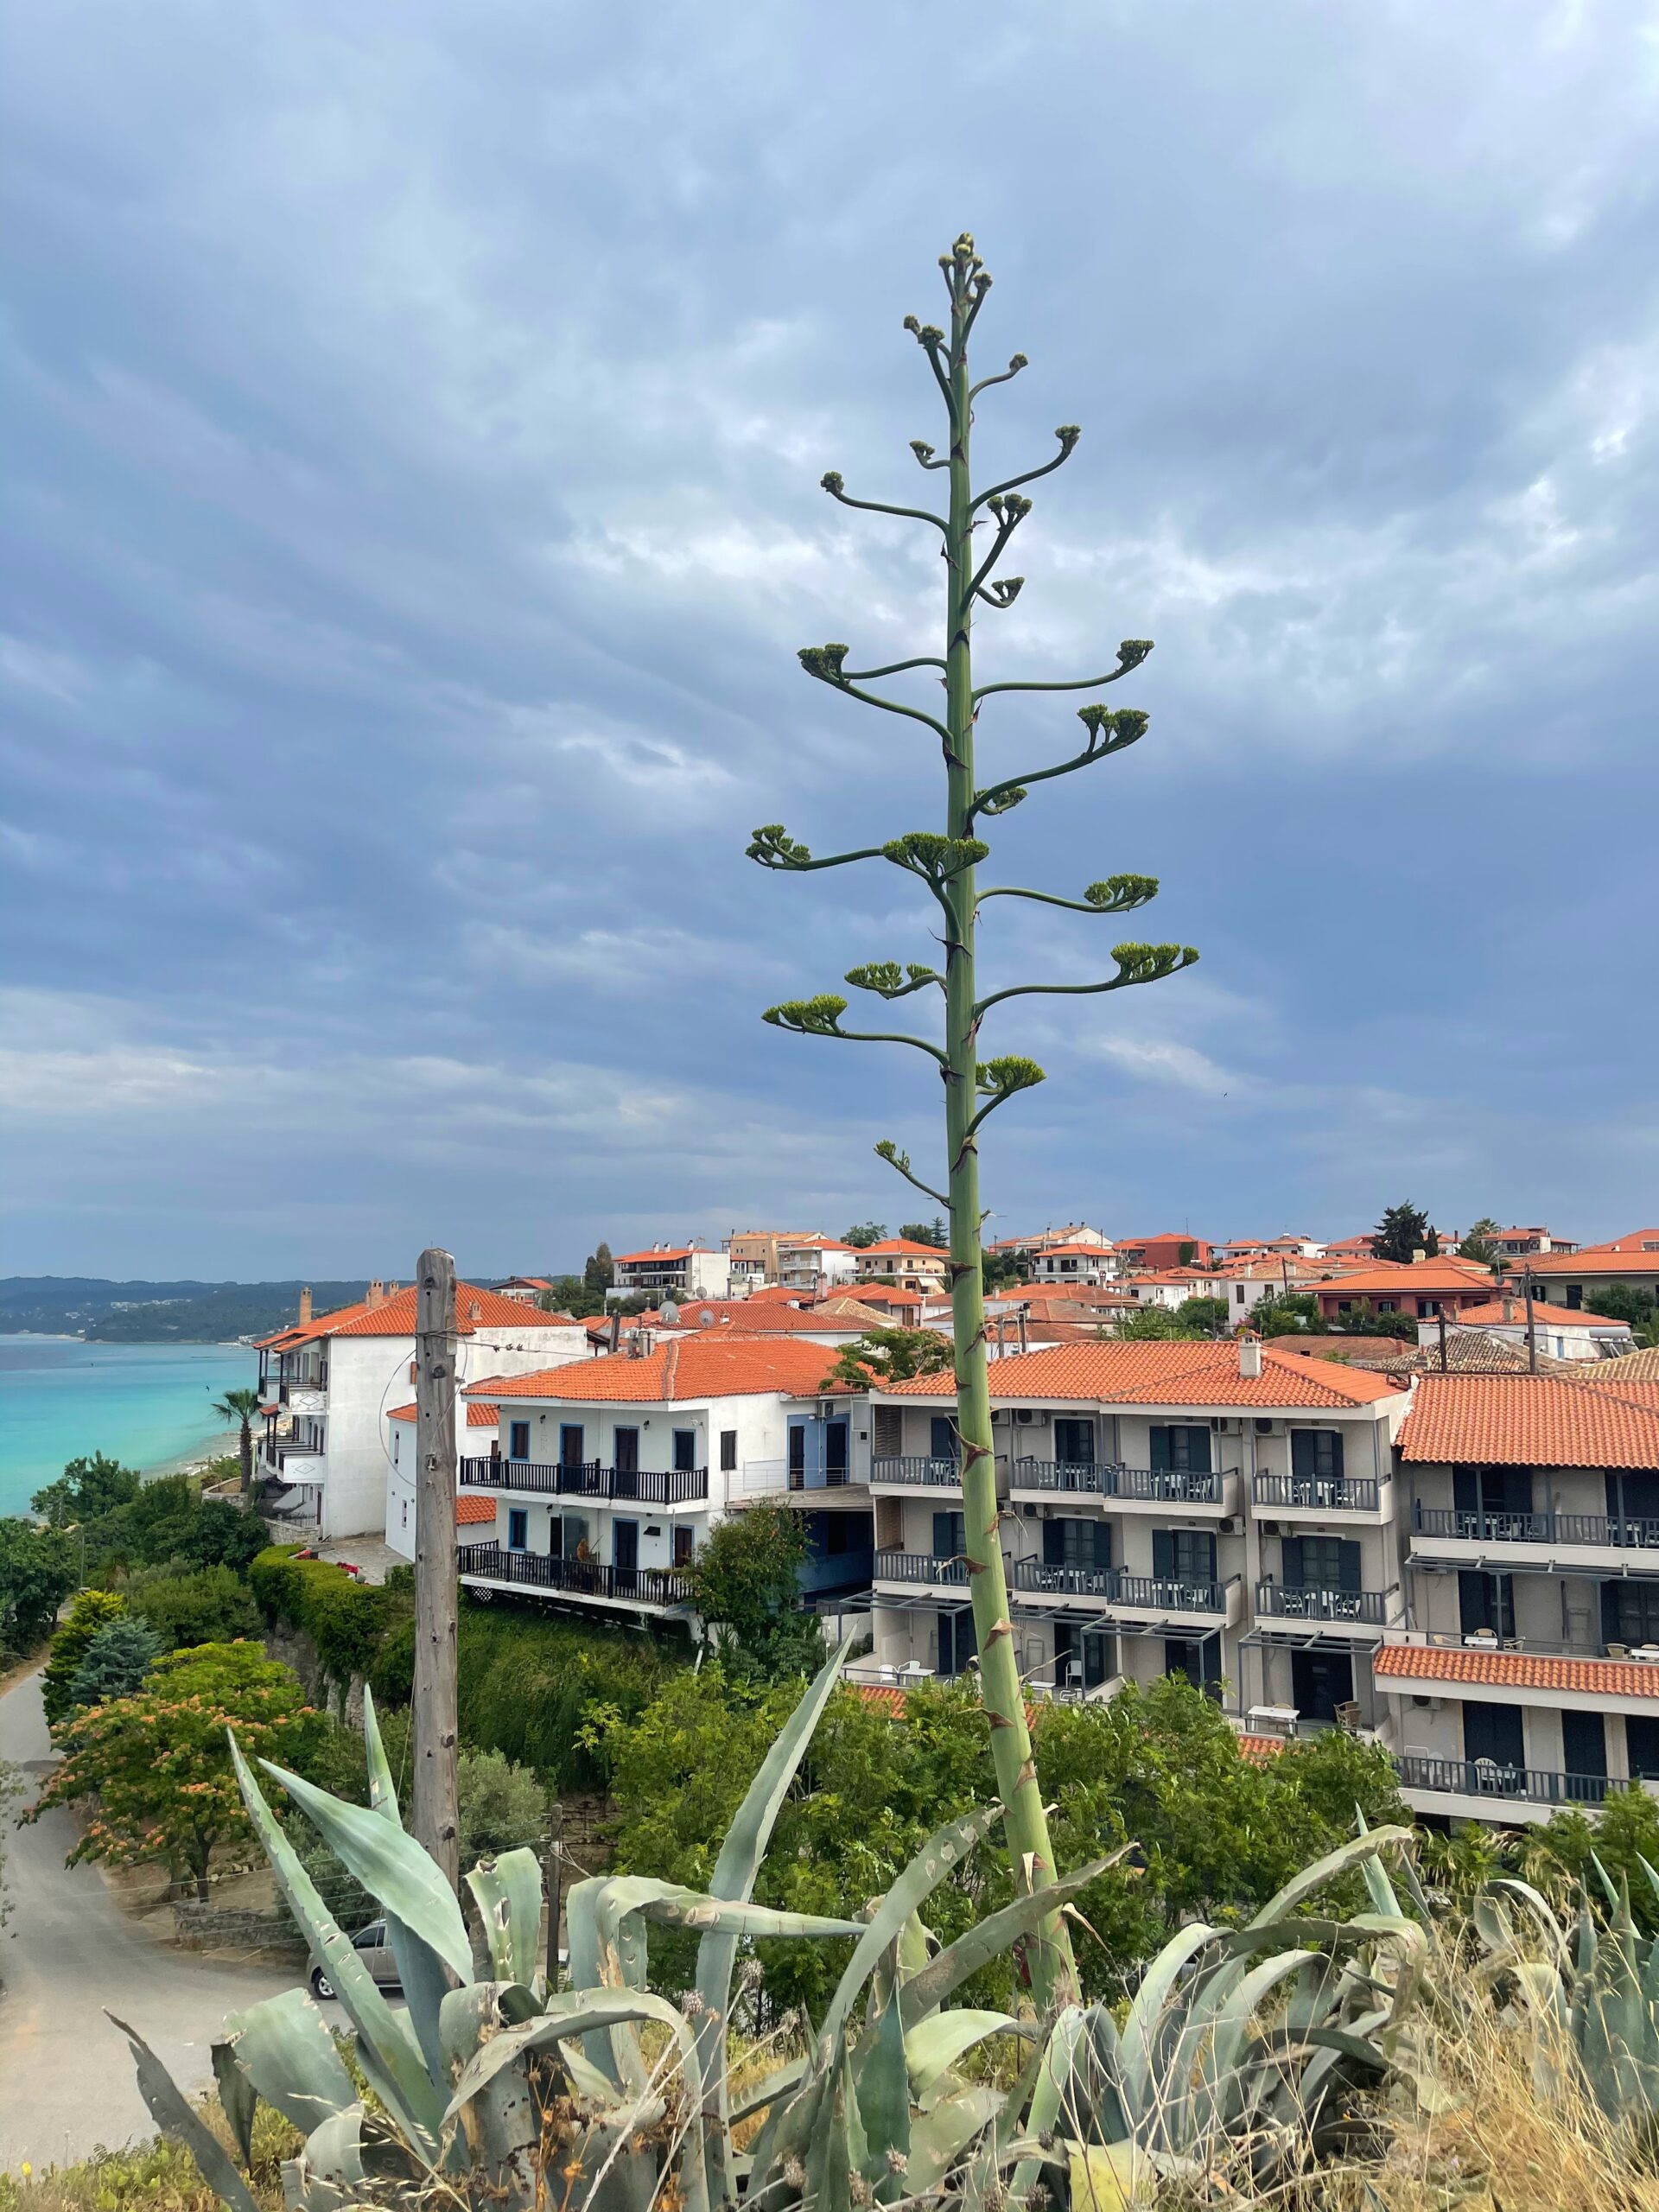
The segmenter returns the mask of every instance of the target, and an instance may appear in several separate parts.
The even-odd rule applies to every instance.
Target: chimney
[[[365,1308],[370,1311],[377,1310],[385,1301],[385,1294],[384,1283],[378,1280],[372,1280],[368,1284],[365,1301]]]
[[[298,1325],[308,1325],[313,1318],[313,1294],[311,1287],[308,1285],[302,1287],[299,1294],[298,1306]]]
[[[1426,1261],[1427,1255],[1425,1249],[1421,1248],[1414,1248],[1412,1254],[1412,1264],[1421,1264]]]
[[[1259,1379],[1262,1373],[1262,1351],[1261,1340],[1253,1331],[1247,1329],[1238,1332],[1238,1370],[1241,1379]]]
[[[1514,1317],[1514,1300],[1510,1296],[1505,1295],[1503,1300],[1503,1319],[1505,1323],[1512,1322]]]

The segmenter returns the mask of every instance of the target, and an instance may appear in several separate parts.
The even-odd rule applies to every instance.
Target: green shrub
[[[48,1724],[64,1719],[73,1706],[73,1682],[98,1632],[126,1613],[126,1600],[122,1595],[101,1590],[87,1589],[77,1593],[67,1615],[54,1634],[42,1681],[43,1705]]]
[[[73,1707],[89,1707],[133,1695],[141,1688],[150,1669],[165,1648],[162,1639],[147,1623],[125,1614],[106,1623],[92,1638],[70,1686]]]
[[[169,1649],[257,1637],[261,1624],[260,1610],[248,1586],[226,1565],[215,1565],[181,1574],[164,1568],[142,1570],[128,1580],[124,1592],[130,1612],[149,1623]]]
[[[357,1580],[330,1562],[297,1558],[294,1547],[271,1547],[263,1549],[249,1567],[249,1581],[255,1599],[269,1618],[283,1618],[311,1637],[326,1677],[342,1687],[353,1679],[370,1675],[385,1635],[389,1616],[389,1602],[385,1591]]]

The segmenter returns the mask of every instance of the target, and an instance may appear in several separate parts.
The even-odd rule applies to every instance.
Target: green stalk
[[[950,877],[946,886],[946,1102],[955,1371],[965,1536],[982,1689],[1016,1889],[1034,1891],[1052,1882],[1056,1874],[1046,1813],[1037,1780],[1009,1612],[1007,1579],[1000,1538],[983,1298],[977,1140],[969,1127],[978,1105],[976,952],[977,872],[970,866]],[[947,570],[946,703],[948,792],[947,835],[954,840],[972,836],[975,785],[971,637],[974,562],[969,451],[971,413],[967,354],[968,271],[959,257],[953,272],[949,372],[950,429]],[[1077,1979],[1069,1937],[1058,1912],[1041,1922],[1028,1954],[1035,2000],[1043,2008],[1073,1998]]]

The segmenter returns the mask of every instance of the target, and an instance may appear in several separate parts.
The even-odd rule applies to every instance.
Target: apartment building
[[[457,1560],[462,1583],[481,1598],[507,1592],[602,1613],[689,1620],[691,1601],[682,1572],[719,1518],[762,1497],[785,1498],[806,1516],[810,1553],[802,1583],[804,1596],[868,1588],[871,1546],[868,1408],[861,1397],[819,1394],[836,1353],[823,1344],[711,1331],[665,1337],[647,1352],[613,1354],[570,1368],[482,1382],[475,1395],[499,1408],[496,1449],[467,1454],[460,1465],[461,1497],[491,1501],[489,1522],[468,1529]]]
[[[855,1278],[860,1283],[877,1278],[890,1279],[899,1287],[925,1294],[943,1293],[948,1289],[950,1257],[948,1250],[900,1237],[888,1237],[858,1249],[855,1255]]]
[[[1020,1667],[1035,1689],[1089,1696],[1179,1670],[1216,1691],[1242,1719],[1266,1713],[1285,1728],[1349,1714],[1369,1725],[1379,1717],[1370,1666],[1389,1628],[1404,1620],[1391,1444],[1409,1395],[1395,1380],[1265,1349],[1249,1336],[1235,1343],[1079,1342],[994,1361],[990,1373],[1001,1529]],[[881,1666],[957,1675],[976,1659],[953,1398],[938,1376],[872,1394],[870,1485],[875,1504],[874,1657]]]
[[[1587,1367],[1584,1376],[1425,1375],[1399,1435],[1400,1479],[1408,1537],[1409,1631],[1390,1635],[1375,1665],[1407,1800],[1420,1812],[1512,1823],[1546,1819],[1562,1804],[1599,1805],[1611,1783],[1659,1776],[1659,1384],[1603,1377]]]
[[[813,1233],[756,1230],[731,1232],[722,1242],[722,1250],[728,1262],[730,1294],[736,1298],[781,1282],[780,1247],[797,1246]]]
[[[725,1252],[711,1252],[694,1243],[678,1247],[660,1243],[648,1249],[616,1256],[607,1299],[615,1300],[642,1293],[658,1300],[683,1300],[693,1297],[723,1299],[730,1287],[730,1263]]]
[[[1556,1249],[1528,1262],[1534,1281],[1548,1297],[1573,1311],[1580,1310],[1596,1292],[1616,1285],[1659,1294],[1659,1228],[1632,1230],[1619,1237],[1573,1251]]]
[[[308,1290],[301,1294],[298,1319],[257,1344],[264,1427],[257,1470],[267,1485],[262,1504],[267,1514],[313,1540],[382,1534],[386,1523],[389,1408],[405,1401],[415,1382],[416,1289],[373,1281],[362,1302],[314,1317]],[[462,1381],[496,1372],[526,1372],[587,1357],[588,1348],[582,1324],[464,1281],[456,1286],[455,1316]]]
[[[1327,1319],[1360,1309],[1377,1313],[1395,1312],[1420,1319],[1444,1314],[1455,1319],[1464,1306],[1490,1304],[1493,1288],[1491,1273],[1479,1263],[1450,1257],[1405,1263],[1376,1262],[1301,1286],[1319,1300],[1320,1315]]]
[[[1116,1255],[1110,1248],[1079,1242],[1044,1244],[1029,1255],[1026,1268],[1030,1282],[1045,1287],[1101,1287],[1114,1281],[1119,1271]]]
[[[1122,1268],[1155,1270],[1194,1265],[1208,1268],[1213,1257],[1211,1243],[1201,1237],[1195,1237],[1185,1232],[1165,1232],[1155,1235],[1117,1239],[1116,1249]]]
[[[812,1300],[852,1285],[856,1278],[856,1249],[822,1233],[815,1232],[779,1240],[778,1255],[779,1284],[791,1295]]]
[[[410,1561],[415,1558],[417,1494],[416,1405],[411,1402],[394,1409],[389,1416],[385,1540],[390,1548]],[[458,1432],[461,1455],[492,1454],[499,1446],[499,1410],[495,1403],[476,1399],[465,1402],[459,1410]],[[457,1498],[458,1529],[493,1523],[495,1514],[493,1500],[463,1491]]]
[[[1491,1232],[1486,1240],[1503,1258],[1522,1263],[1532,1256],[1545,1254],[1570,1255],[1580,1249],[1576,1242],[1558,1236],[1543,1226],[1514,1226]]]

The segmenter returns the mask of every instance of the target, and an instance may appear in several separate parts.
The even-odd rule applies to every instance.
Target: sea
[[[60,1474],[67,1460],[100,1451],[145,1472],[156,1471],[201,1453],[224,1435],[226,1424],[212,1410],[213,1402],[231,1388],[253,1385],[257,1380],[257,1355],[244,1345],[110,1344],[36,1335],[0,1335],[0,1516],[27,1511],[31,1493]]]

